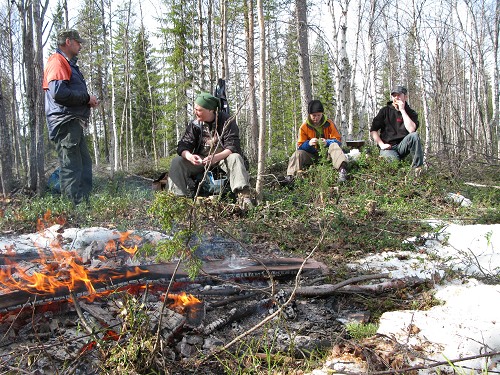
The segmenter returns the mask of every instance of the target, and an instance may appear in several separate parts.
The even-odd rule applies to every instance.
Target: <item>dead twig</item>
[[[500,186],[494,185],[487,185],[474,183],[468,182],[463,183],[470,186],[479,187],[491,188],[500,189]]]

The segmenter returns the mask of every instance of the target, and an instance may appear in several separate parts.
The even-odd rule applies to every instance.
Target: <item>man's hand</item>
[[[395,98],[393,102],[396,106],[396,110],[397,109],[402,112],[405,111],[405,101],[400,99],[401,98]]]
[[[95,95],[91,95],[88,103],[89,107],[93,108],[97,107],[99,103],[98,99]]]
[[[383,143],[379,144],[380,149],[383,150],[387,150],[392,148],[392,145],[386,143]]]
[[[201,165],[203,164],[203,160],[199,155],[193,154],[186,150],[182,152],[182,157],[183,157],[194,165]]]
[[[209,155],[202,160],[203,165],[211,165],[215,164],[220,161],[220,160],[217,155],[219,154],[214,154],[216,155]]]

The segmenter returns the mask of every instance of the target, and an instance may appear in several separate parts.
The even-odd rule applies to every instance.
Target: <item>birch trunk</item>
[[[262,0],[257,0],[259,31],[260,39],[259,37],[260,47],[259,75],[260,83],[260,112],[259,135],[259,150],[258,154],[257,177],[256,188],[257,196],[257,200],[261,201],[262,197],[263,183],[263,176],[265,168],[265,137],[266,133],[265,129],[266,125],[266,60],[266,37],[264,13]]]
[[[228,54],[227,31],[227,0],[220,0],[221,18],[221,26],[220,24],[221,32],[221,55],[222,53],[221,59],[222,67],[221,71],[222,75],[221,79],[229,80],[229,61]]]
[[[0,163],[2,195],[5,198],[9,196],[13,186],[13,168],[11,148],[8,141],[9,137],[6,116],[6,109],[3,92],[2,84],[2,80],[0,77]]]
[[[205,86],[206,82],[205,83],[204,64],[204,49],[203,26],[203,17],[202,0],[197,0],[198,24],[198,77],[199,87],[200,91],[202,90],[206,90]]]
[[[354,130],[354,123],[355,111],[358,107],[356,104],[356,76],[358,61],[359,40],[361,31],[361,27],[362,7],[362,3],[363,2],[359,1],[357,15],[358,23],[356,31],[356,35],[354,52],[353,65],[352,63],[353,68],[351,71],[350,90],[349,103],[349,107],[347,139],[352,139]],[[360,134],[359,134],[354,138],[359,138]],[[361,129],[359,129],[358,133],[361,133]]]
[[[117,126],[116,119],[116,102],[114,70],[113,42],[113,35],[112,28],[110,25],[109,32],[109,48],[108,53],[110,65],[111,92],[111,126],[113,138],[112,148],[113,150],[113,160],[111,164],[111,173],[113,177],[114,172],[118,171],[119,161],[119,143]],[[112,15],[111,8],[111,3],[109,3],[109,18],[110,20]]]
[[[301,106],[302,117],[305,119],[308,115],[307,107],[309,102],[312,98],[311,87],[311,80],[310,65],[308,41],[307,7],[307,3],[306,0],[295,0],[296,11],[297,33],[298,51],[299,73],[300,90],[302,106]]]
[[[10,120],[10,126],[14,147],[14,159],[15,167],[14,171],[16,178],[20,178],[22,171],[27,169],[27,161],[21,145],[20,137],[20,130],[18,118],[18,114],[19,108],[17,100],[10,100],[11,105],[10,107],[11,113]],[[9,47],[8,60],[9,60],[10,76],[11,82],[16,82],[15,74],[16,70],[15,63],[15,54],[13,38],[14,33],[12,27],[12,12],[13,6],[12,2],[7,2],[9,24],[7,29],[9,37],[8,43]],[[17,98],[17,85],[12,85],[12,98]]]
[[[44,193],[46,188],[45,167],[45,144],[44,140],[45,118],[45,110],[44,97],[42,88],[43,76],[43,44],[42,40],[43,32],[43,20],[45,12],[48,6],[48,0],[43,3],[36,1],[32,2],[33,9],[34,37],[34,67],[34,78],[35,84],[34,88],[35,110],[36,142],[36,164],[37,186],[36,190],[39,195]]]
[[[259,133],[259,128],[257,114],[257,108],[255,84],[255,69],[254,40],[255,36],[254,27],[254,15],[253,0],[246,0],[246,7],[245,11],[246,15],[245,27],[247,36],[246,41],[247,68],[248,84],[249,126],[249,130],[247,138],[247,155],[250,161],[254,162],[257,160]]]
[[[337,91],[338,95],[337,108],[339,112],[340,126],[340,130],[342,135],[346,134],[348,130],[347,117],[347,90],[349,79],[349,67],[346,48],[347,42],[347,16],[349,1],[344,2],[346,3],[341,3],[342,10],[339,24],[340,28],[340,45],[337,63],[338,68],[337,81]]]
[[[146,33],[143,22],[142,7],[140,4],[141,20],[141,28],[143,35],[142,41],[143,55],[145,56],[144,60],[146,76],[147,80],[148,92],[150,102],[151,110],[151,126],[152,140],[153,152],[155,167],[158,168],[158,160],[157,139],[157,128],[157,123],[155,115],[155,108],[153,94],[153,90],[151,85],[151,81],[149,69],[147,62],[148,61],[146,57],[148,56],[144,42]]]

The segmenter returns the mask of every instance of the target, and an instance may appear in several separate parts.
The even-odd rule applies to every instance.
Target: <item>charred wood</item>
[[[311,297],[329,296],[338,293],[353,293],[378,294],[409,287],[414,287],[425,283],[427,281],[416,277],[411,277],[403,279],[396,279],[380,283],[365,285],[349,285],[359,282],[390,277],[388,273],[382,274],[368,275],[352,278],[337,284],[327,284],[315,286],[299,287],[296,292],[296,296]]]
[[[210,311],[216,308],[228,305],[232,303],[242,301],[248,299],[253,298],[259,294],[260,293],[246,293],[248,294],[244,294],[237,296],[231,297],[220,301],[210,302],[208,306],[207,305],[207,310]]]
[[[182,266],[175,272],[175,264],[171,263],[147,265],[142,266],[109,268],[88,271],[88,277],[97,293],[116,289],[122,286],[143,283],[147,281],[163,283],[173,281],[173,291],[182,289],[186,285],[194,282],[203,283],[209,282],[213,277],[222,280],[237,280],[241,281],[259,279],[267,279],[270,274],[275,278],[284,277],[291,277],[295,276],[302,264],[303,260],[294,258],[281,258],[277,259],[270,259],[268,263],[264,260],[258,263],[249,261],[246,265],[238,269],[229,268],[223,261],[212,261],[204,263],[203,268],[205,274],[194,280],[190,278],[187,268]],[[35,290],[14,290],[0,296],[0,312],[6,312],[18,309],[28,302],[36,304],[69,299],[70,293],[66,287],[59,287],[52,293],[46,293]],[[90,295],[84,282],[76,281],[72,292],[76,298]],[[318,271],[325,268],[324,264],[310,260],[304,265],[303,269]]]
[[[233,308],[229,313],[222,317],[205,326],[202,333],[207,335],[213,332],[218,329],[223,327],[227,325],[240,320],[269,308],[273,303],[271,299],[266,299],[261,301],[257,302],[239,309]]]

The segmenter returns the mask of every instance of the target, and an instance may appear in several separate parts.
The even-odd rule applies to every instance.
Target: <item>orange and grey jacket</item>
[[[334,142],[341,145],[342,140],[341,136],[334,123],[331,119],[327,119],[323,114],[321,125],[316,127],[310,122],[309,118],[300,126],[297,144],[298,149],[306,151],[312,153],[317,153],[316,147],[309,145],[309,141],[313,138],[322,138],[326,139],[327,144],[325,145],[328,147]]]
[[[45,109],[49,134],[49,138],[53,139],[57,133],[57,127],[62,124],[76,118],[83,120],[87,120],[90,115],[90,108],[88,104],[90,99],[85,80],[76,63],[76,59],[69,60],[64,56],[63,52],[58,49],[54,54],[50,56],[45,67],[43,82],[43,88],[45,92]]]

